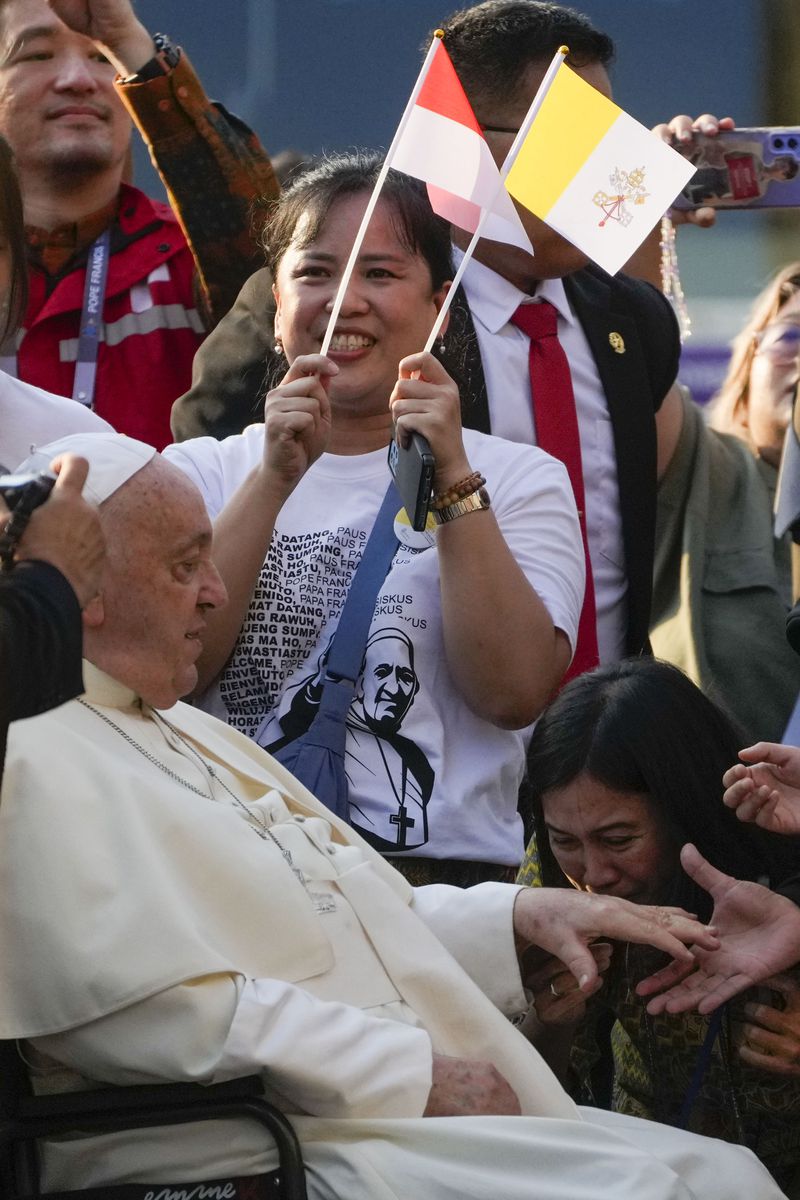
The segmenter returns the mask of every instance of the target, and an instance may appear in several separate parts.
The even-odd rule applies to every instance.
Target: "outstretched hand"
[[[694,118],[684,114],[673,117],[670,121],[656,125],[651,131],[673,147],[682,150],[691,146],[697,133],[711,138],[736,126],[731,117],[718,118],[709,112]],[[669,214],[674,224],[690,223],[702,227],[711,227],[716,221],[716,209],[711,206],[703,206],[693,210],[671,210]]]
[[[723,776],[724,792],[723,803],[735,811],[739,820],[754,823],[772,832],[787,835],[800,835],[800,748],[765,742],[760,742],[739,752],[742,763],[732,766]]]
[[[517,896],[514,909],[514,928],[518,950],[523,953],[530,946],[535,946],[558,958],[577,981],[581,992],[588,994],[594,990],[599,976],[598,965],[590,947],[591,943],[603,938],[652,946],[665,952],[690,969],[695,959],[686,943],[709,950],[717,949],[718,941],[715,932],[681,909],[640,905],[624,899],[559,888],[522,888]]]
[[[764,981],[764,985],[782,998],[777,1005],[764,1003],[749,1003],[745,1005],[745,1014],[748,1019],[742,1027],[738,1044],[739,1055],[746,1064],[775,1074],[800,1078],[800,983],[789,975],[779,974]]]
[[[788,899],[756,883],[736,880],[712,867],[691,844],[681,850],[681,862],[686,873],[712,896],[714,903],[712,923],[720,938],[718,948],[693,947],[696,969],[675,962],[637,984],[637,995],[653,997],[646,1006],[649,1014],[678,1013],[693,1010],[706,1015],[734,996],[792,965],[800,959],[800,909]]]

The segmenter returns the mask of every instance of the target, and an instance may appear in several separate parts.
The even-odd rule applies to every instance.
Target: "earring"
[[[284,350],[282,342],[279,337],[276,337],[274,341],[274,350],[277,355],[284,356]]]
[[[444,338],[440,336],[437,340],[435,344],[435,351],[438,356],[443,356],[445,352],[446,348],[446,344]]]

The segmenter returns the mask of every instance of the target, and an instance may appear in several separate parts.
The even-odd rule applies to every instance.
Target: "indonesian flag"
[[[480,233],[487,238],[512,244],[533,253],[531,245],[512,202],[501,181],[499,172],[442,40],[437,39],[427,74],[402,128],[390,158],[391,167],[425,181],[431,204],[435,212],[451,223],[472,233],[477,229],[483,210],[489,211]]]
[[[622,267],[662,216],[696,170],[688,161],[561,62],[506,176],[506,187],[518,201],[612,274]]]

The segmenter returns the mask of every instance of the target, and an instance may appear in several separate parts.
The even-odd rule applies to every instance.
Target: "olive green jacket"
[[[684,392],[684,423],[678,446],[658,491],[654,590],[650,636],[654,654],[678,665],[739,722],[747,739],[780,740],[800,689],[800,658],[790,649],[785,636],[785,620],[790,597],[790,562],[788,546],[772,535],[772,502],[776,472],[768,464],[756,460],[741,440],[708,428],[699,409]]]

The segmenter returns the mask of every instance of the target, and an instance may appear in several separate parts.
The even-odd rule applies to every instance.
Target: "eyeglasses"
[[[755,336],[755,353],[767,357],[773,362],[787,364],[795,362],[800,354],[800,325],[773,323],[765,327],[760,333]]]

